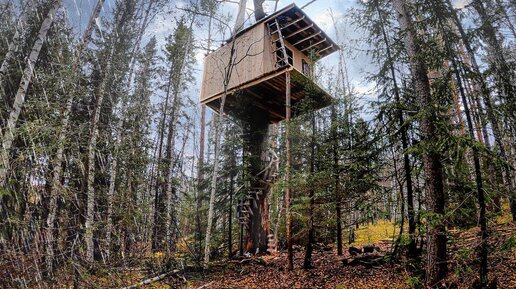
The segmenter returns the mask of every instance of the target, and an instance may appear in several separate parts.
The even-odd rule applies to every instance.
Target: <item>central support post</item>
[[[247,230],[246,251],[250,252],[254,254],[259,253],[263,253],[267,251],[268,237],[270,231],[268,194],[269,190],[269,186],[263,178],[265,169],[269,158],[268,153],[268,122],[254,122],[248,124],[244,129],[244,151],[246,156],[248,188],[254,198],[251,205],[252,214],[250,216],[250,222]]]
[[[291,93],[290,72],[288,69],[286,72],[286,94],[285,105],[286,109],[285,138],[286,159],[285,178],[286,182],[285,195],[286,221],[287,248],[288,252],[288,269],[293,271],[293,252],[291,238],[291,224],[290,201],[290,175],[291,157],[289,128],[290,124],[291,114]]]
[[[244,153],[244,162],[245,166],[244,177],[246,181],[246,188],[249,192],[246,197],[246,201],[250,203],[250,210],[248,226],[246,228],[245,251],[249,252],[253,254],[267,252],[268,244],[268,235],[270,234],[269,207],[268,197],[269,193],[269,185],[265,179],[266,169],[270,159],[268,147],[269,131],[269,120],[265,111],[258,109],[249,103],[252,99],[247,94],[237,96],[240,105],[239,110],[241,112],[238,117],[243,131]]]

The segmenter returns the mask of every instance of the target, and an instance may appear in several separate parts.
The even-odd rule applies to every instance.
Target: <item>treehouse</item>
[[[253,25],[238,32],[223,46],[206,56],[204,63],[204,70],[200,101],[215,110],[219,111],[221,98],[226,92],[225,112],[234,117],[239,118],[250,111],[265,116],[269,123],[275,123],[285,119],[285,102],[287,91],[287,83],[290,83],[290,97],[293,107],[300,101],[307,98],[312,99],[310,109],[316,109],[324,107],[331,103],[331,96],[311,79],[313,60],[318,60],[336,51],[340,48],[299,8],[294,3],[262,19]],[[298,113],[294,109],[293,114]]]

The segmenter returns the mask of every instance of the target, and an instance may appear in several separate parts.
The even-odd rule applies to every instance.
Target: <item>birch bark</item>
[[[7,181],[7,172],[9,165],[9,154],[14,138],[14,136],[18,119],[24,104],[29,85],[31,83],[34,72],[35,65],[38,60],[41,49],[45,41],[48,32],[54,20],[55,14],[61,4],[61,0],[54,0],[50,9],[46,17],[43,21],[40,27],[37,38],[28,57],[25,69],[24,69],[18,90],[15,96],[14,102],[2,137],[2,150],[0,153],[0,187],[5,186]]]

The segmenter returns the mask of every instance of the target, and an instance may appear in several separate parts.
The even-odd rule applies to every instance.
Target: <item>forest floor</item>
[[[421,288],[422,278],[416,276],[423,268],[416,264],[410,264],[402,260],[397,262],[370,267],[361,265],[343,266],[342,260],[350,257],[346,246],[344,256],[337,256],[336,251],[331,247],[320,245],[314,250],[313,261],[314,269],[302,270],[304,254],[300,247],[296,247],[294,260],[295,270],[287,271],[287,253],[282,253],[236,260],[221,260],[213,263],[209,269],[202,272],[178,272],[157,282],[138,288],[194,288],[215,289],[248,288],[272,289],[277,288],[336,288],[340,289],[351,288]],[[498,288],[516,288],[516,223],[508,221],[501,224],[492,224],[490,228],[489,245],[490,245],[489,268],[490,280],[496,279]],[[450,272],[446,288],[471,288],[478,279],[478,264],[475,249],[478,245],[478,227],[467,230],[450,230],[449,246]],[[357,235],[358,243],[364,244],[370,240],[383,251],[390,251],[389,241],[376,240],[381,237],[380,231],[392,234],[387,224],[380,224],[375,226],[362,228]],[[117,285],[121,287],[137,283],[137,277],[131,281],[126,279]],[[98,288],[107,288],[98,282]]]
[[[286,253],[262,257],[263,261],[246,262],[246,264],[230,263],[212,271],[202,279],[189,281],[185,288],[224,288],[336,288],[341,289],[350,288],[420,288],[422,280],[414,275],[413,269],[421,269],[405,263],[396,263],[386,264],[369,268],[362,265],[350,266],[343,266],[342,259],[350,257],[348,251],[342,256],[337,256],[335,251],[318,250],[314,255],[314,269],[306,270],[302,269],[304,252],[295,252],[295,270],[291,272],[286,270]],[[478,264],[474,248],[478,245],[478,227],[464,231],[451,231],[451,237],[449,242],[450,272],[446,288],[471,288],[478,279]],[[516,288],[516,223],[511,223],[491,226],[490,245],[491,253],[489,257],[490,280],[496,279],[498,288]],[[383,250],[387,249],[384,242],[376,242]]]
[[[79,288],[122,288],[135,284],[160,274],[155,272],[168,272],[167,276],[137,288],[195,288],[212,289],[251,288],[264,289],[287,288],[335,288],[339,289],[352,288],[421,288],[422,278],[417,275],[424,270],[420,265],[401,260],[374,266],[354,265],[344,266],[342,260],[351,258],[345,245],[343,256],[337,256],[335,248],[327,245],[317,244],[314,250],[313,259],[314,269],[302,270],[304,252],[300,246],[295,246],[294,271],[287,271],[287,255],[283,252],[269,255],[233,260],[222,259],[212,262],[209,268],[201,272],[176,261],[169,265],[170,271],[164,270],[164,266],[157,261],[156,256],[141,259],[135,262],[133,266],[127,264],[123,266],[99,268],[92,271],[79,267],[75,268]],[[489,227],[489,274],[490,280],[496,279],[497,288],[516,288],[516,223],[507,219],[494,221]],[[479,246],[478,227],[467,230],[449,230],[448,252],[449,258],[449,275],[446,288],[472,288],[473,283],[478,282],[478,260],[475,249]],[[364,226],[357,230],[354,246],[360,247],[366,244],[373,244],[379,247],[382,252],[390,252],[393,234],[400,229],[387,222],[379,222],[372,225]],[[25,283],[25,288],[72,288],[74,276],[70,268],[63,268],[57,284]],[[13,288],[10,286],[4,287],[0,277],[0,288]],[[181,270],[171,269],[186,268]]]

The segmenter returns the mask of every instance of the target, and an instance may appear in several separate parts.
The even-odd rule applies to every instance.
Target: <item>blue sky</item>
[[[338,22],[341,44],[345,47],[356,45],[354,41],[362,36],[360,31],[356,31],[350,22],[347,10],[357,5],[358,0],[318,0],[304,8],[308,16],[331,37],[336,40],[335,30],[330,17],[330,10]],[[365,53],[360,50],[368,47],[352,47],[355,49],[345,51],[348,74],[351,83],[362,103],[374,99],[374,84],[365,81],[366,75],[377,69]],[[151,36],[156,36],[158,43],[158,50],[161,55],[167,36],[173,33],[176,19],[182,13],[175,8],[185,5],[182,0],[170,0],[169,8],[156,18],[150,26],[143,40],[142,48]],[[63,0],[64,8],[77,35],[81,34],[90,16],[92,10],[97,0]],[[185,96],[197,103],[202,76],[203,60],[206,51],[197,50],[196,54],[195,81],[193,86],[188,89]],[[228,22],[229,26],[233,26],[233,22],[239,5],[232,3],[222,3],[221,8],[222,13],[232,15],[233,19]],[[198,126],[200,105],[190,106],[185,108],[188,115],[193,116],[194,122]],[[207,37],[207,27],[196,27],[194,32],[196,41],[204,41]],[[338,62],[338,57],[336,53],[320,61],[325,67],[335,67]],[[288,0],[280,0],[278,4],[278,10],[291,3],[296,3],[300,8],[311,0],[292,1]],[[111,15],[115,0],[106,0],[101,16]],[[271,1],[265,1],[265,11],[268,15],[273,12],[275,3]],[[462,7],[471,0],[455,0],[456,7]],[[159,91],[152,102],[159,103],[163,93]],[[247,0],[248,11],[253,11],[253,0]],[[215,35],[214,38],[220,40],[227,39],[228,35]],[[188,155],[195,154],[196,148],[190,147]],[[368,114],[364,114],[364,118],[369,118]],[[207,117],[210,118],[211,112]]]

